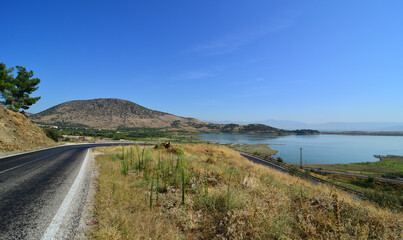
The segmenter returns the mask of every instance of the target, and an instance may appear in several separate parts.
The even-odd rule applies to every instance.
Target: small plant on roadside
[[[181,168],[182,172],[181,176],[182,184],[182,204],[184,207],[185,203],[185,168],[183,162],[183,160],[181,165],[183,166]]]
[[[341,240],[341,226],[340,213],[338,197],[337,193],[335,193],[332,195],[333,201],[333,211],[335,216],[336,222],[336,227],[337,239],[340,240]]]
[[[155,171],[154,169],[151,181],[150,194],[149,204],[150,210],[152,210],[153,202],[153,193],[154,177]]]
[[[227,188],[227,211],[230,209],[230,195],[231,197],[230,192],[231,179],[233,171],[233,170],[231,167],[230,174],[230,175]]]
[[[121,171],[124,176],[127,176],[129,172],[129,162],[127,160],[123,159],[122,162],[122,166]]]

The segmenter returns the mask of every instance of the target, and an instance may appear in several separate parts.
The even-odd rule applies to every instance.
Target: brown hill
[[[129,101],[117,99],[100,98],[102,99],[84,100],[80,100],[72,101],[60,104],[34,115],[29,117],[35,122],[49,124],[55,124],[67,126],[75,126],[112,129],[121,127],[128,128],[143,128],[141,127],[152,128],[185,127],[194,124],[202,123],[198,120],[193,118],[185,118],[158,111],[151,110]]]
[[[0,151],[4,151],[27,150],[37,148],[37,147],[54,145],[56,143],[50,139],[45,135],[44,131],[37,126],[24,116],[23,114],[14,112],[6,109],[0,105]]]

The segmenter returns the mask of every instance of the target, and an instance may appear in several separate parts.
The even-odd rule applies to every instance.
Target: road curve
[[[0,239],[72,239],[76,232],[84,205],[90,182],[90,172],[87,166],[89,149],[94,147],[111,145],[113,144],[82,144],[57,147],[0,159]]]

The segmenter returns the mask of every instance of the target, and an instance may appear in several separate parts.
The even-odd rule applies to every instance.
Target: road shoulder
[[[96,223],[94,221],[94,198],[96,194],[96,180],[99,174],[98,168],[96,162],[96,156],[101,154],[93,149],[90,159],[88,168],[88,172],[90,179],[90,183],[89,188],[84,207],[82,213],[74,240],[81,240],[88,239],[91,229]]]

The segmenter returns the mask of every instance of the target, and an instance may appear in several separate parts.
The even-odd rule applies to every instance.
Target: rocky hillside
[[[173,124],[179,127],[202,123],[198,120],[193,118],[185,118],[162,112],[151,110],[129,101],[118,99],[103,99],[83,100],[71,101],[57,105],[42,112],[35,114],[29,117],[35,122],[49,124],[54,124],[68,126],[78,126],[96,128],[105,128],[112,129],[121,127],[128,128],[139,128],[143,127],[152,128],[163,128],[172,127]]]
[[[27,150],[37,148],[37,147],[54,145],[55,143],[45,135],[44,131],[37,126],[24,116],[23,114],[14,112],[6,109],[0,105],[0,151],[6,151]]]

